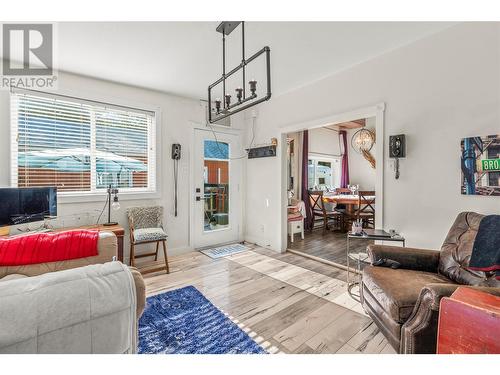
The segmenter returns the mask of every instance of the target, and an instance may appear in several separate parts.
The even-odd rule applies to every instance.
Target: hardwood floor
[[[345,280],[346,274],[342,270],[290,253],[280,254],[255,246],[252,250],[215,260],[197,252],[170,258],[170,274],[150,274],[145,276],[146,290],[148,296],[189,285],[193,285],[215,305],[229,315],[262,346],[271,352],[296,353],[395,353],[392,348],[358,303],[347,294]]]
[[[330,231],[324,234],[322,233],[322,229],[316,229],[311,232],[305,232],[304,240],[300,239],[300,235],[295,235],[293,244],[288,235],[288,249],[300,252],[320,258],[339,264],[346,266],[346,233],[334,232]],[[366,247],[374,241],[359,239],[355,239],[350,242],[350,251],[365,251]]]

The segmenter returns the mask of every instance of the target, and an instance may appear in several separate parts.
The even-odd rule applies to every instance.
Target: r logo
[[[52,24],[3,24],[3,56],[4,60],[3,69],[3,75],[8,76],[16,75],[29,76],[53,75],[53,28]]]

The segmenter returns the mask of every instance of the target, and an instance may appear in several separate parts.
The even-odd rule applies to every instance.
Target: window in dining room
[[[340,183],[340,167],[341,163],[339,158],[328,158],[317,156],[309,156],[308,165],[308,182],[309,188],[324,190],[339,187]]]

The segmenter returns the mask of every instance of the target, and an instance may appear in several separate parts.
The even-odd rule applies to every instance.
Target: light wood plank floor
[[[288,249],[294,250],[300,252],[330,261],[339,264],[346,266],[347,265],[346,260],[346,233],[327,231],[324,235],[322,229],[316,229],[311,232],[305,232],[304,240],[301,239],[299,234],[295,234],[293,244],[288,235]],[[350,251],[354,252],[357,251],[365,251],[366,247],[374,241],[359,239],[353,239],[350,243]]]
[[[344,271],[290,253],[280,254],[256,246],[252,250],[215,260],[197,252],[170,258],[170,274],[159,273],[145,276],[147,296],[190,285],[194,286],[216,306],[237,320],[245,330],[257,334],[252,337],[259,343],[276,348],[283,353],[395,353],[392,348],[369,317],[365,314],[359,303],[350,298],[346,291]]]

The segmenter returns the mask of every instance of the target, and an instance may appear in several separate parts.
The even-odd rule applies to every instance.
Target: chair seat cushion
[[[303,220],[303,216],[299,213],[301,212],[297,212],[293,213],[289,213],[287,217],[288,222],[295,221],[299,221]]]
[[[165,240],[167,237],[167,235],[162,228],[142,228],[140,229],[136,229],[134,232],[134,242],[137,243],[141,242],[154,241]]]
[[[404,323],[410,316],[418,299],[421,289],[426,285],[432,283],[438,283],[449,284],[450,280],[443,276],[433,273],[402,269],[393,269],[385,267],[367,266],[363,271],[362,281],[364,285],[364,290],[368,291],[373,299],[379,306],[384,311],[395,321],[399,323]]]

